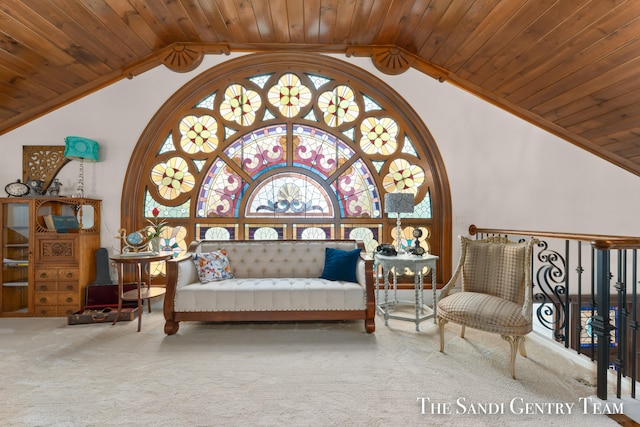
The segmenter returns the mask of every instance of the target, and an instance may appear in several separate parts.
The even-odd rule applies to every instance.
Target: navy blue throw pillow
[[[332,248],[325,248],[325,263],[323,272],[320,278],[335,281],[345,281],[357,283],[356,270],[357,263],[360,255],[361,249],[359,248],[348,251]]]

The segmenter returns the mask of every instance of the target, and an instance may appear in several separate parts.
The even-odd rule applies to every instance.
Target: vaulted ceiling
[[[123,78],[131,77],[161,64],[179,72],[194,69],[205,54],[244,51],[292,50],[339,53],[370,57],[377,68],[386,73],[399,74],[413,67],[438,80],[450,82],[635,174],[640,175],[640,1],[632,0],[51,0],[1,0],[0,5],[0,135],[54,109]]]

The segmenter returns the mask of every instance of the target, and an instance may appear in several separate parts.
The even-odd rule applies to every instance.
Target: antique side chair
[[[512,242],[504,237],[489,237],[483,240],[472,240],[460,235],[461,245],[460,260],[454,275],[442,290],[437,302],[437,319],[440,337],[440,352],[444,352],[444,327],[447,322],[453,322],[462,326],[461,335],[464,339],[465,326],[489,332],[500,334],[510,345],[510,374],[515,380],[515,361],[518,350],[526,358],[525,337],[532,329],[532,299],[531,260],[532,248],[538,241],[534,239],[519,243]],[[455,288],[459,278],[462,286]],[[456,288],[459,292],[451,292]]]

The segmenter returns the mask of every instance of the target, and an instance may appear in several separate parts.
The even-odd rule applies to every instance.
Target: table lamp
[[[76,193],[72,195],[75,197],[84,198],[84,170],[83,165],[84,161],[98,162],[98,156],[99,144],[93,140],[76,136],[69,136],[65,138],[65,146],[64,157],[71,160],[80,160],[78,183]]]
[[[403,213],[414,213],[414,195],[410,193],[387,193],[385,196],[385,212],[389,214],[396,213],[397,217],[396,228],[397,232],[397,236],[396,240],[397,244],[397,252],[398,254],[402,253],[401,248],[401,222],[400,215]]]

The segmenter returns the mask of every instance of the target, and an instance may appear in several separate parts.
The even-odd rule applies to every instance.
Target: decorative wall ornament
[[[448,71],[429,62],[416,55],[412,50],[408,50],[394,46],[385,45],[383,46],[350,46],[345,50],[345,54],[348,58],[352,56],[359,57],[371,57],[372,62],[377,69],[386,74],[393,75],[397,75],[402,73],[411,67],[441,82],[448,80],[449,73]]]
[[[390,75],[397,75],[403,73],[411,67],[412,63],[412,58],[399,48],[395,47],[390,47],[386,48],[373,48],[372,51],[371,59],[375,67],[380,71]]]
[[[29,180],[43,180],[42,188],[46,190],[64,165],[71,161],[64,157],[65,146],[23,146],[23,160],[22,181],[26,182]]]
[[[228,45],[222,44],[202,44],[180,43],[176,43],[166,48],[159,57],[162,63],[168,68],[176,72],[188,72],[193,70],[198,67],[204,58],[204,54],[224,54],[229,55],[230,51]]]
[[[204,55],[202,51],[191,48],[184,45],[176,44],[171,48],[163,58],[162,61],[165,66],[176,72],[187,72],[193,70],[202,62]]]

